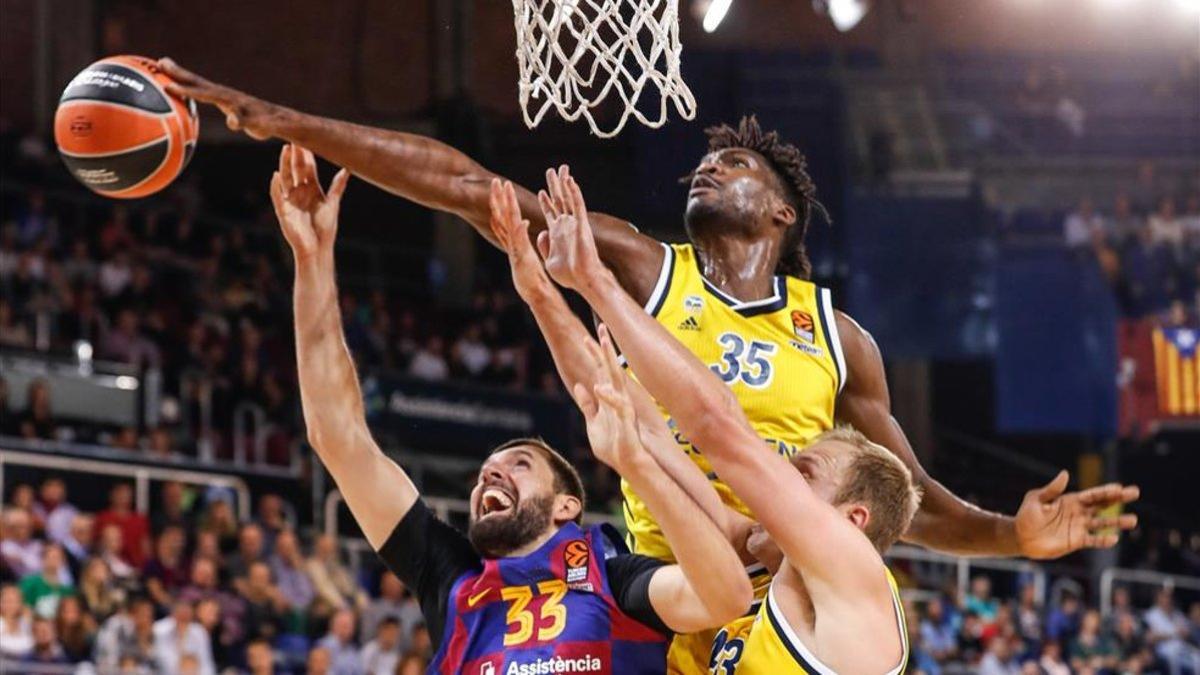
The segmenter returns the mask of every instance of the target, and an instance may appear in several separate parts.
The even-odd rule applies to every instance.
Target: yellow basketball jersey
[[[741,618],[728,625],[717,634],[712,646],[709,667],[710,675],[834,675],[835,671],[823,663],[805,646],[779,609],[772,587],[755,615]],[[898,587],[889,570],[887,576],[892,592],[898,628],[901,637],[902,655],[897,666],[886,675],[900,675],[904,672],[909,656],[907,626]],[[863,643],[863,648],[870,648],[870,638],[866,637]]]
[[[845,380],[845,368],[829,291],[797,278],[776,276],[773,296],[758,301],[742,302],[725,294],[703,277],[692,245],[664,245],[666,255],[657,284],[645,309],[729,386],[756,432],[768,445],[787,457],[795,454],[816,435],[833,427],[835,399]],[[671,549],[641,499],[623,482],[626,522],[630,535],[630,546],[635,552],[672,562]],[[676,431],[676,441],[707,475],[726,504],[749,516],[751,512],[716,475],[704,455]],[[674,430],[677,426],[664,409],[669,424]]]

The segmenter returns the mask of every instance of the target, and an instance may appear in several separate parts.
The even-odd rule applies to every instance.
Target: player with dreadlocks
[[[848,423],[904,460],[925,495],[905,539],[955,554],[1054,558],[1085,547],[1115,545],[1117,530],[1133,527],[1134,515],[1111,519],[1093,517],[1099,508],[1136,498],[1136,489],[1113,485],[1068,494],[1065,470],[1047,485],[1030,491],[1015,517],[984,511],[958,498],[924,471],[890,410],[890,399],[880,351],[869,334],[844,313],[834,310],[830,292],[811,283],[804,239],[814,213],[823,213],[802,153],[748,116],[736,125],[709,129],[709,149],[691,174],[684,219],[690,243],[670,246],[638,232],[628,221],[600,213],[588,213],[599,254],[623,288],[729,386],[757,434],[773,449],[789,457],[837,422]],[[171,92],[219,107],[229,127],[258,139],[277,138],[299,144],[370,182],[406,199],[462,217],[492,243],[489,202],[492,173],[463,153],[432,138],[322,118],[262,100],[209,81],[164,58],[159,64],[176,82]],[[636,553],[671,559],[665,539],[638,496],[626,488],[626,518]],[[690,640],[675,638],[670,665],[674,672],[699,673],[708,671],[710,635]],[[518,186],[516,196],[534,238],[548,227],[537,194]],[[702,452],[677,433],[680,448],[708,473],[725,502],[740,510],[749,511],[715,475]],[[549,192],[539,198],[553,204],[570,172],[565,166],[547,172]],[[779,563],[763,552],[764,564]]]

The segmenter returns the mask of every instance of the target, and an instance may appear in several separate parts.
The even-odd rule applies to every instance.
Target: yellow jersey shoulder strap
[[[804,644],[783,614],[777,602],[773,584],[768,593],[765,605],[765,613],[772,629],[798,664],[810,675],[837,675],[836,671],[817,658]],[[909,659],[909,645],[906,621],[898,587],[890,571],[885,568],[888,583],[892,593],[892,598],[901,639],[902,653],[898,665],[885,675],[903,675]]]

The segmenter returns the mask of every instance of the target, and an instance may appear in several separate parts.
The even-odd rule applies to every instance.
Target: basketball
[[[61,96],[55,118],[54,128],[56,145],[69,172],[83,184],[101,195],[117,198],[141,198],[162,190],[180,174],[190,159],[195,147],[199,126],[194,102],[169,95],[164,88],[173,81],[151,59],[135,56],[113,56],[93,63],[72,79]]]

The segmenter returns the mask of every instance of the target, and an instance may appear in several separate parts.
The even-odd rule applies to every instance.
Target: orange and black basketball
[[[104,196],[120,198],[136,198],[150,195],[169,185],[182,171],[192,156],[197,139],[199,126],[194,102],[169,95],[164,88],[172,80],[161,71],[154,60],[135,56],[116,56],[103,59],[87,67],[70,82],[61,96],[55,119],[55,140],[64,162],[72,174],[87,187]]]

